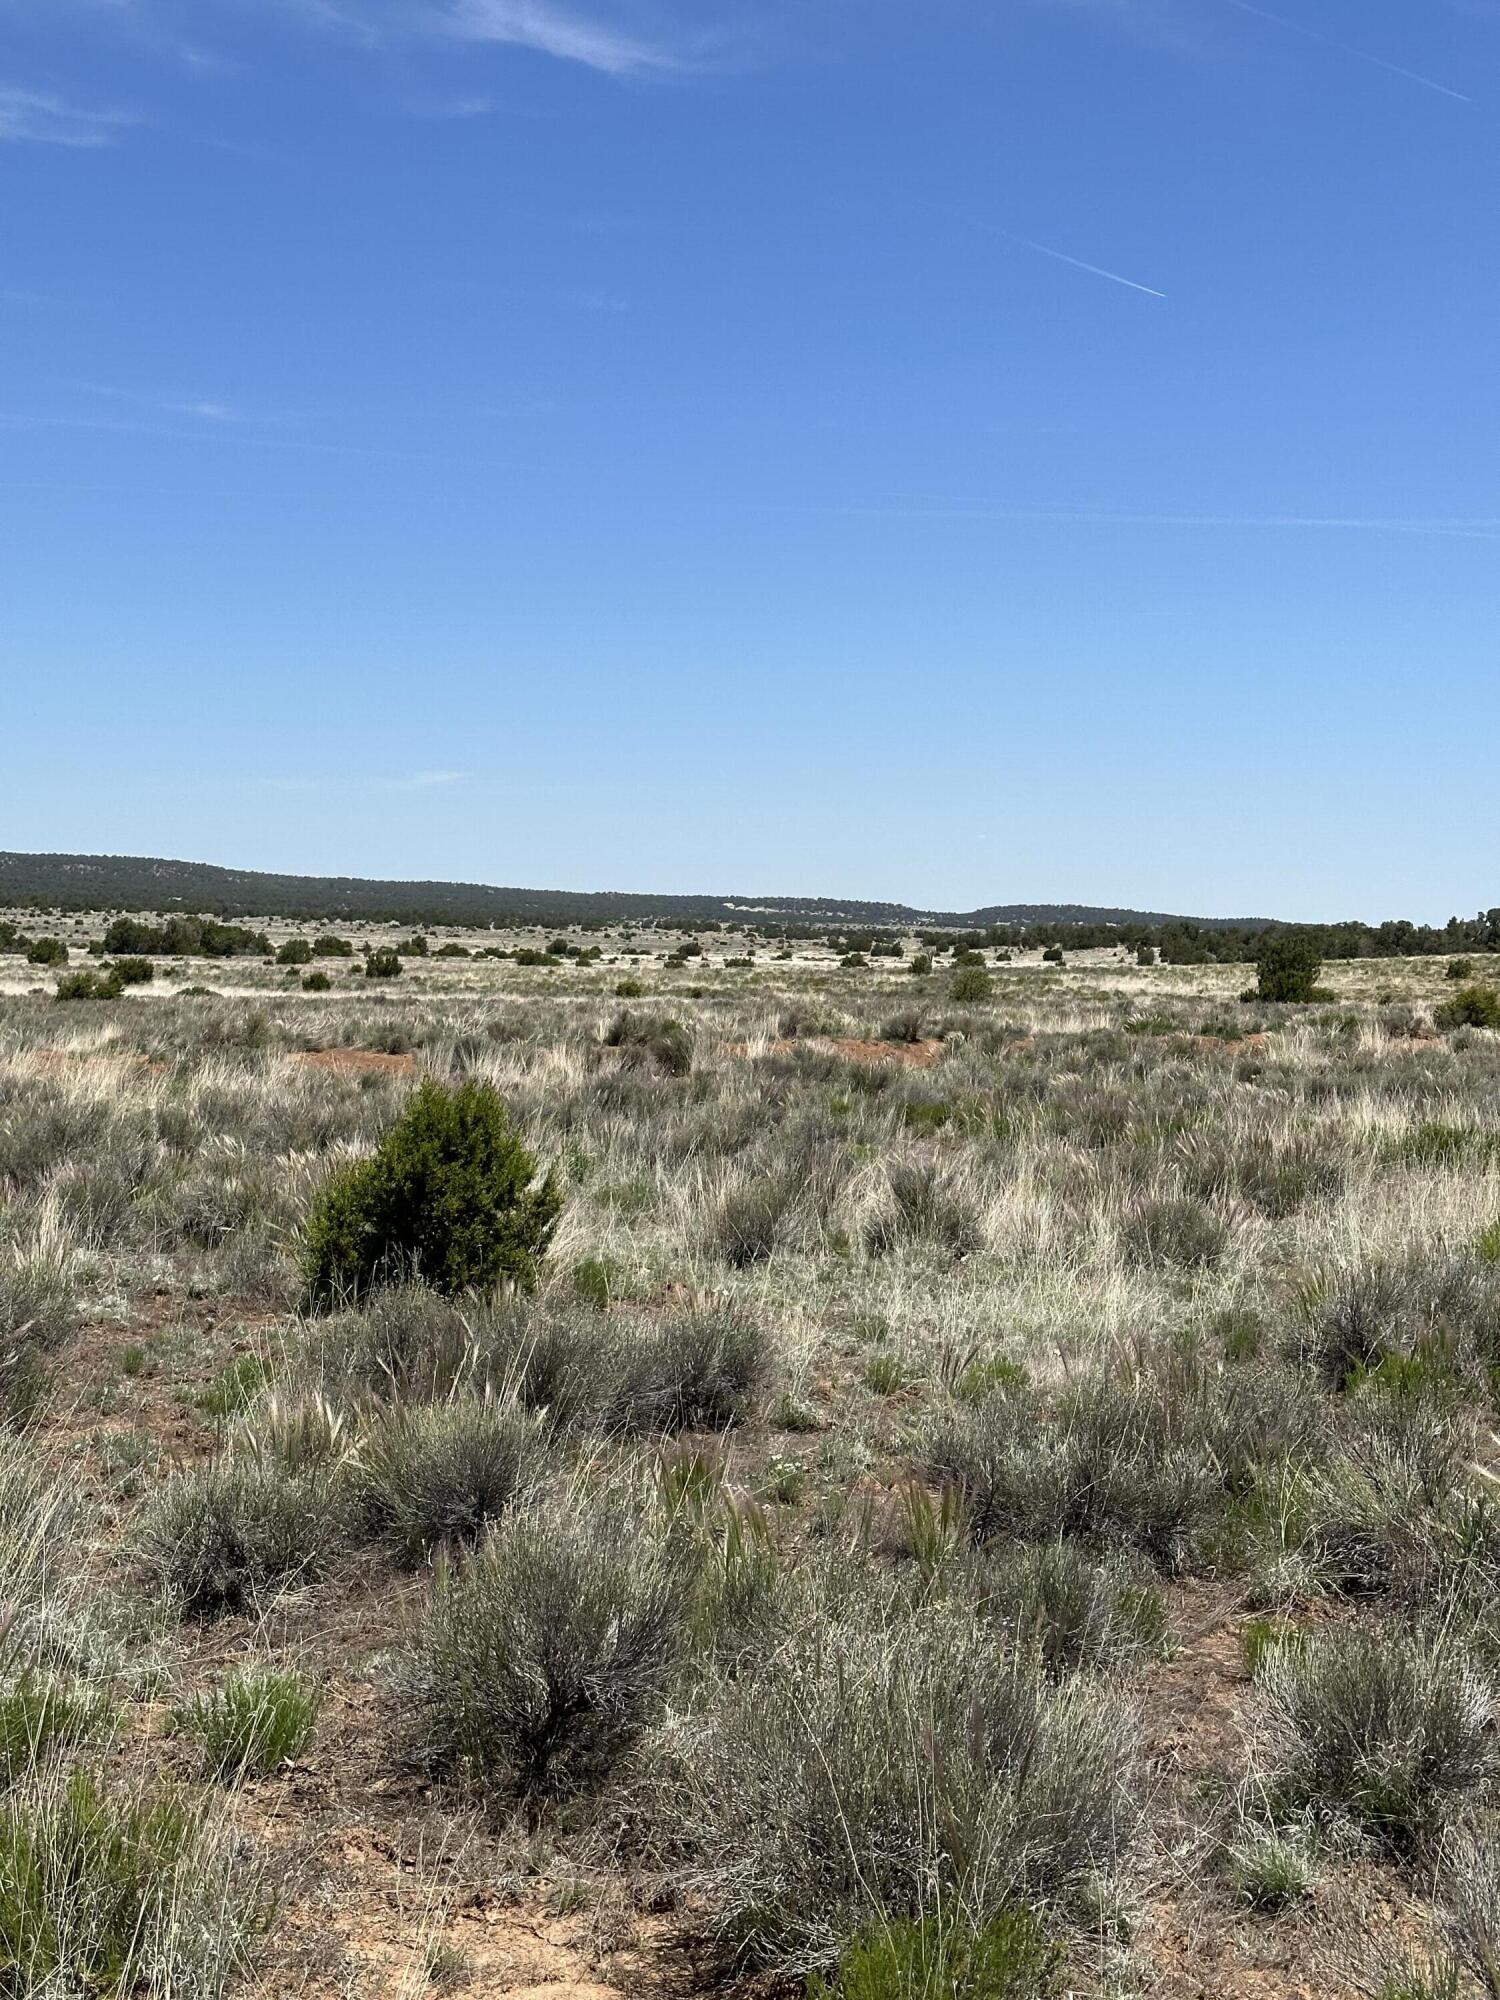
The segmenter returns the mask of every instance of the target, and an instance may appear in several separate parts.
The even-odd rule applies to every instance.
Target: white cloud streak
[[[0,82],[0,143],[37,143],[80,149],[102,148],[114,143],[122,129],[138,122],[133,116],[118,111],[83,108],[52,93]]]
[[[681,59],[669,50],[553,5],[551,0],[458,0],[439,21],[447,32],[461,39],[523,47],[616,76],[682,68]]]

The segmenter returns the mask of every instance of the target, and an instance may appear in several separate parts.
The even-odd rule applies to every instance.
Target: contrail
[[[1168,295],[1155,288],[1136,282],[1122,275],[1080,259],[995,225],[989,225],[1004,239],[1067,265],[1154,298],[1165,299]]]
[[[1187,529],[1348,531],[1500,541],[1500,519],[1429,519],[1390,517],[1155,513],[1079,508],[989,508],[981,506],[834,505],[797,508],[790,511],[837,515],[847,518],[1114,526]]]
[[[1473,104],[1472,98],[1431,78],[1392,62],[1367,50],[1354,46],[1306,25],[1286,18],[1254,4],[1252,0],[1224,0],[1224,3],[1284,29],[1341,52],[1456,101]]]

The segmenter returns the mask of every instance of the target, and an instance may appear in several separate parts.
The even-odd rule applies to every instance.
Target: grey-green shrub
[[[1271,1654],[1262,1666],[1261,1683],[1282,1742],[1276,1794],[1284,1806],[1314,1814],[1345,1813],[1393,1852],[1408,1853],[1437,1832],[1464,1807],[1491,1797],[1500,1778],[1496,1693],[1487,1676],[1450,1641],[1389,1629],[1380,1633],[1350,1632]]]
[[[342,1522],[342,1502],[334,1482],[322,1472],[298,1477],[277,1464],[229,1457],[176,1475],[148,1502],[136,1538],[138,1552],[170,1604],[182,1615],[211,1616],[253,1608],[271,1594],[323,1573],[335,1549]]]
[[[1122,1858],[1135,1818],[1133,1733],[1123,1713],[1085,1681],[1055,1687],[980,1628],[963,1605],[886,1627],[867,1605],[850,1605],[851,1616],[807,1615],[761,1664],[736,1676],[711,1715],[683,1728],[662,1775],[662,1811],[700,1865],[702,1886],[724,1935],[746,1961],[790,1971],[827,1967],[874,1920],[946,1915],[979,1928],[1019,1902],[1065,1902]]]
[[[543,1472],[548,1458],[541,1419],[515,1405],[479,1396],[388,1412],[374,1424],[361,1444],[354,1476],[359,1516],[366,1532],[389,1545],[405,1562],[417,1563],[439,1544],[472,1545]]]
[[[685,1643],[686,1579],[675,1553],[625,1501],[576,1491],[504,1516],[486,1543],[468,1560],[440,1566],[425,1613],[413,1631],[401,1678],[422,1753],[434,1768],[501,1780],[523,1795],[573,1793],[601,1780],[630,1748],[656,1711]]]
[[[1166,1640],[1166,1613],[1160,1590],[1135,1576],[1128,1564],[1113,1556],[1097,1559],[1075,1544],[1057,1540],[994,1553],[978,1568],[976,1587],[983,1613],[1004,1623],[1020,1647],[1054,1679],[1084,1668],[1102,1669],[1125,1665],[1163,1652]]]

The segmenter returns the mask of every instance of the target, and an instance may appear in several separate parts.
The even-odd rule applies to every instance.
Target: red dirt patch
[[[414,1053],[390,1053],[365,1049],[329,1049],[294,1052],[293,1060],[306,1066],[338,1074],[379,1074],[404,1075],[414,1073],[418,1064]]]

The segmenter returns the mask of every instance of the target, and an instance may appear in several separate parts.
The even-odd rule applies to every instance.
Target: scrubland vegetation
[[[407,948],[389,984],[325,944],[226,960],[206,994],[134,971],[57,1001],[69,970],[0,1006],[0,1994],[24,2000],[103,1995],[782,1994],[816,2000],[1011,2000],[1151,1996],[1500,1996],[1500,1009],[1482,956],[1452,981],[1440,959],[1174,967],[1113,953],[826,953],[789,960],[562,938],[503,962]]]

